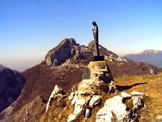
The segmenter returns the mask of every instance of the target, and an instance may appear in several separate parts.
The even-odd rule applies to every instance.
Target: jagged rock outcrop
[[[55,85],[54,89],[51,94],[47,103],[46,108],[46,112],[47,112],[50,105],[52,98],[54,100],[55,99],[59,96],[62,96],[64,93],[63,89],[57,85]]]
[[[81,54],[79,49],[78,48],[78,44],[76,44],[76,42],[73,38],[67,39],[67,38],[63,40],[56,46],[56,47],[49,51],[47,55],[46,56],[46,60],[45,58],[47,66],[56,66],[60,65],[66,61],[66,60],[70,58],[74,58],[76,60],[81,59],[85,59],[83,55]]]
[[[25,79],[16,71],[14,71],[10,69],[0,69],[0,112],[14,102],[19,96],[20,95],[23,88],[24,82],[25,84]]]
[[[137,122],[139,117],[139,115],[138,111],[140,108],[145,106],[143,100],[145,96],[149,96],[139,92],[134,91],[130,94],[123,92],[121,92],[121,96],[116,96],[105,101],[104,106],[104,107],[99,110],[96,115],[96,122],[113,122],[115,121],[120,122]],[[131,111],[131,109],[127,107],[125,103],[124,104],[125,99],[127,99],[129,98],[133,100],[133,111]]]
[[[112,98],[107,100],[106,101],[103,108],[100,109],[97,113],[96,118],[96,122],[110,122],[114,121],[123,122],[129,122],[131,119],[131,110],[122,102],[123,100],[123,98],[119,96],[116,96]]]

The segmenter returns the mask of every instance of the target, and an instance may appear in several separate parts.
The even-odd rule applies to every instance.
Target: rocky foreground
[[[94,61],[89,63],[88,67],[91,73],[89,79],[83,79],[79,84],[77,89],[75,91],[71,92],[69,98],[68,96],[68,100],[71,102],[69,106],[74,106],[73,114],[72,112],[67,118],[67,122],[73,122],[79,120],[77,119],[81,120],[80,116],[85,113],[84,119],[82,120],[88,121],[88,118],[92,115],[90,114],[92,110],[92,109],[101,104],[103,98],[102,97],[103,92],[108,94],[106,95],[108,95],[112,93],[116,94],[118,90],[116,87],[115,81],[113,81],[113,78],[111,73],[105,61]],[[115,121],[124,122],[135,122],[139,121],[140,114],[138,113],[139,109],[143,108],[146,109],[146,105],[144,104],[143,100],[146,96],[149,97],[143,93],[133,91],[133,92],[129,94],[122,91],[120,96],[118,95],[112,98],[106,100],[103,107],[97,112],[96,117],[96,122],[111,122]],[[48,110],[50,106],[53,97],[53,101],[54,100],[58,97],[66,97],[66,96],[61,88],[56,85],[51,95],[47,104],[46,111],[47,112],[49,116]],[[133,103],[132,101],[133,106],[132,111],[124,102],[129,99],[132,99]],[[87,78],[87,76],[83,76],[83,78],[85,77]],[[55,117],[54,120],[58,120]],[[83,74],[86,75],[90,75],[88,74]]]

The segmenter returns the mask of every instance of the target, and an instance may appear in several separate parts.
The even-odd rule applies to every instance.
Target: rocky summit
[[[152,65],[140,62],[139,64],[135,62],[121,57],[114,53],[99,45],[100,55],[105,57],[105,61],[92,61],[93,57],[94,47],[94,41],[92,41],[86,46],[78,44],[73,38],[62,40],[58,45],[49,51],[45,57],[45,60],[39,64],[21,73],[22,76],[26,81],[23,87],[21,94],[18,99],[0,113],[0,121],[2,122],[6,121],[7,122],[29,121],[33,122],[38,121],[42,122],[51,121],[57,122],[58,121],[66,122],[69,121],[88,121],[92,122],[99,121],[109,121],[111,118],[111,121],[128,121],[147,120],[151,119],[141,118],[142,114],[140,114],[141,111],[147,115],[147,110],[145,113],[146,106],[151,106],[147,101],[147,99],[150,103],[150,99],[153,98],[152,93],[147,96],[147,92],[153,92],[157,90],[149,90],[153,88],[154,88],[154,84],[151,82],[156,82],[159,84],[155,87],[161,87],[160,86],[161,81],[159,72],[162,72],[162,69]],[[152,81],[153,78],[149,78],[143,81],[143,79],[148,75],[150,77],[155,77],[157,76],[156,81]],[[133,74],[139,77],[136,79],[130,79]],[[148,85],[149,89],[145,89],[142,85]],[[158,115],[160,116],[160,112],[155,114]],[[153,116],[150,113],[149,116]],[[115,100],[117,102],[112,102]]]
[[[80,59],[85,59],[83,55],[80,52],[78,48],[78,45],[77,45],[75,40],[71,38],[69,39],[65,39],[61,41],[58,45],[59,46],[57,46],[48,52],[46,56],[46,60],[45,58],[47,66],[57,66],[62,64],[63,62],[64,64],[66,60],[70,58],[73,58],[77,60],[79,59],[82,60]]]

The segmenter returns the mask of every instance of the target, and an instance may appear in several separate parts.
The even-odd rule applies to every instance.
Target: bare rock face
[[[51,94],[47,103],[46,109],[46,113],[47,112],[50,105],[50,103],[52,99],[56,99],[58,96],[62,96],[64,93],[63,89],[57,85],[55,85],[54,89]]]
[[[130,94],[123,92],[121,92],[121,96],[116,96],[112,98],[106,100],[104,104],[104,107],[99,110],[96,115],[96,122],[128,122],[138,122],[139,114],[138,110],[143,107],[145,106],[143,100],[147,95],[144,95],[146,94],[134,91]],[[133,100],[133,111],[129,108],[127,106],[124,102],[124,101],[129,98]]]
[[[7,107],[17,99],[21,93],[23,86],[25,82],[25,80],[18,72],[8,69],[1,69],[0,72],[0,112]]]
[[[131,119],[131,112],[127,107],[122,101],[122,97],[118,96],[116,96],[112,98],[107,100],[104,105],[104,107],[97,112],[96,118],[96,122],[110,122],[114,121],[121,122],[129,122]]]
[[[56,66],[60,65],[66,61],[68,59],[73,57],[73,58],[77,59],[81,59],[83,58],[84,60],[84,57],[80,52],[78,49],[78,45],[77,45],[75,40],[71,38],[69,39],[65,39],[60,42],[56,47],[49,51],[45,58],[47,66]]]

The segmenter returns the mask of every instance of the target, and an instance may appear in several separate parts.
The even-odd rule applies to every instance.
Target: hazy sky
[[[40,56],[45,57],[46,53],[51,49],[57,45],[62,39],[67,38],[74,38],[76,42],[82,45],[87,45],[93,39],[92,28],[93,28],[92,21],[96,21],[98,25],[99,29],[99,43],[105,47],[109,50],[118,54],[118,55],[132,53],[137,53],[143,51],[147,49],[151,49],[162,50],[162,0],[0,0],[0,61],[5,57],[31,57]]]

